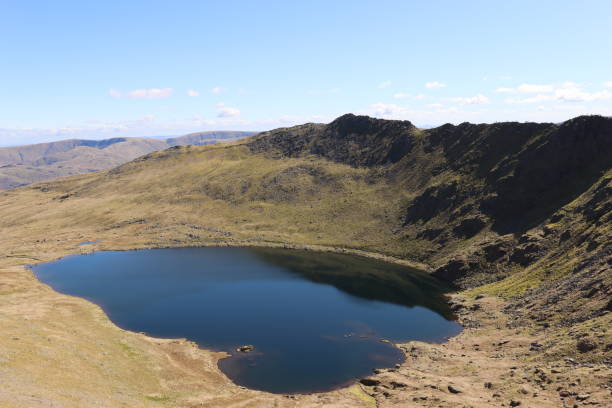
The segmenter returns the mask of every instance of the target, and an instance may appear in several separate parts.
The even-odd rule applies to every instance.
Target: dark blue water
[[[409,268],[349,255],[279,249],[213,248],[181,248],[119,252],[99,252],[88,255],[76,255],[32,267],[38,278],[60,292],[89,299],[103,308],[113,322],[122,328],[164,338],[187,338],[207,348],[228,351],[233,356],[220,361],[219,366],[235,383],[251,388],[280,393],[311,392],[329,390],[370,374],[373,368],[390,367],[403,360],[403,353],[383,339],[399,342],[411,340],[440,341],[459,332],[461,327],[454,321],[442,294],[447,288],[428,275]],[[247,343],[256,347],[251,353],[236,353],[236,348]]]

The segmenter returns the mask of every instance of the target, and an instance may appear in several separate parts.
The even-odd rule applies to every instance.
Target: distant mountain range
[[[93,140],[73,139],[47,143],[0,148],[0,189],[8,189],[48,179],[65,176],[97,171],[112,168],[146,154],[173,146],[186,145],[203,145],[216,143],[220,141],[230,141],[254,135],[257,132],[237,131],[210,131],[188,134],[183,136],[164,139],[154,138],[116,138],[101,140]]]

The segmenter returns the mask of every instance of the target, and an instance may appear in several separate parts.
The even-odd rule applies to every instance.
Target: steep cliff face
[[[612,164],[612,120],[600,116],[575,118],[558,126],[554,125],[529,141],[520,152],[510,155],[499,162],[493,170],[486,175],[486,180],[490,187],[491,196],[483,202],[482,209],[501,221],[507,221],[519,216],[526,216],[537,222],[539,217],[557,209],[588,189]]]
[[[356,167],[381,165],[398,162],[411,151],[413,144],[413,135],[417,130],[409,121],[391,121],[350,114],[345,114],[327,125],[313,124],[308,124],[291,128],[280,129],[262,133],[252,141],[249,145],[252,150],[257,152],[266,151],[279,151],[283,156],[293,157],[308,154],[314,154],[334,161],[351,165]]]
[[[419,130],[407,121],[391,121],[347,114],[326,125],[310,124],[262,133],[249,143],[251,150],[257,152],[275,152],[288,158],[312,154],[357,167],[385,166],[384,170],[394,183],[404,183],[410,179],[422,179],[421,185],[407,187],[416,195],[406,209],[403,225],[427,221],[447,211],[460,217],[469,213],[481,217],[466,223],[460,232],[471,236],[487,218],[496,231],[506,233],[525,231],[585,191],[612,165],[612,119],[599,116],[582,116],[560,124],[515,123],[445,125],[431,130]]]

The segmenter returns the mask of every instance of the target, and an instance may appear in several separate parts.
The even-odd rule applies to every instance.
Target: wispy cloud
[[[388,80],[386,81],[385,81],[381,83],[376,87],[380,88],[385,88],[389,87],[392,83],[392,82]]]
[[[431,82],[427,82],[425,83],[425,87],[429,89],[437,89],[446,87],[446,84],[437,81],[433,81]]]
[[[551,85],[547,85],[527,84],[522,84],[517,87],[517,91],[521,93],[543,93],[552,92],[555,88]]]
[[[486,96],[482,94],[478,94],[470,97],[462,97],[444,98],[446,100],[459,103],[465,105],[481,105],[490,103],[490,99]]]
[[[125,97],[135,99],[158,99],[167,98],[172,95],[173,89],[171,88],[152,88],[148,89],[138,89],[124,93],[115,89],[110,89],[108,94],[112,97],[117,98],[123,98]]]
[[[535,85],[523,84],[515,88],[509,88],[508,93],[521,93],[525,94],[532,93],[537,93],[537,95],[525,97],[506,98],[505,102],[511,104],[520,104],[539,103],[549,101],[574,102],[590,102],[600,100],[604,100],[612,98],[612,94],[609,90],[604,90],[593,92],[586,91],[581,85],[574,82],[565,82],[561,84],[551,85]],[[498,88],[496,92],[504,92],[502,88]]]
[[[458,123],[468,120],[480,120],[483,112],[476,110],[465,110],[455,106],[445,106],[441,104],[432,104],[428,105],[428,109],[413,109],[397,104],[377,103],[372,105],[367,109],[355,113],[358,113],[388,119],[409,120],[414,123],[427,123],[429,124],[451,122]]]
[[[603,83],[604,87],[607,87],[612,88],[612,81],[608,81]]]
[[[240,110],[232,107],[227,106],[222,102],[221,102],[217,104],[217,117],[222,118],[238,117],[241,113]]]
[[[215,87],[211,89],[211,93],[216,94],[220,94],[222,92],[222,88],[218,87]]]
[[[522,93],[526,94],[533,93],[548,93],[553,92],[554,86],[550,85],[532,84],[523,83],[518,86],[514,88],[508,87],[497,88],[495,91],[499,93]]]
[[[187,95],[191,97],[196,97],[200,96],[200,93],[198,91],[189,89],[191,90],[187,90]]]
[[[388,117],[400,117],[405,115],[403,114],[410,112],[408,108],[395,104],[376,103],[372,105],[372,112],[375,116]]]
[[[505,99],[505,102],[511,104],[521,104],[538,103],[547,101],[555,99],[554,98],[554,96],[550,95],[539,94],[534,96],[522,98],[509,98]]]
[[[397,93],[392,96],[396,99],[408,99],[408,98],[416,100],[421,100],[426,98],[427,96],[424,94],[416,94],[416,95],[405,93]]]
[[[555,96],[558,100],[566,102],[586,102],[609,99],[612,97],[612,93],[606,90],[601,91],[592,93],[584,91],[581,87],[569,87],[567,88],[562,88],[555,91]]]

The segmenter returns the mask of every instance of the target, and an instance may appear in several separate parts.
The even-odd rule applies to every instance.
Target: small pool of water
[[[128,330],[145,332],[151,336],[165,338],[187,338],[206,348],[227,351],[231,357],[220,360],[219,368],[236,383],[246,387],[278,393],[300,393],[324,391],[348,384],[371,373],[374,368],[390,367],[404,360],[401,351],[386,341],[401,342],[412,340],[436,342],[457,334],[462,329],[455,321],[442,295],[448,288],[427,274],[405,267],[351,255],[279,249],[253,248],[180,248],[116,252],[112,251],[70,256],[54,262],[36,265],[33,269],[38,278],[60,292],[85,298],[101,306],[116,325]],[[235,350],[242,345],[254,345],[254,350],[246,354]]]
[[[85,241],[78,244],[80,246],[90,245],[100,242],[98,241]]]

